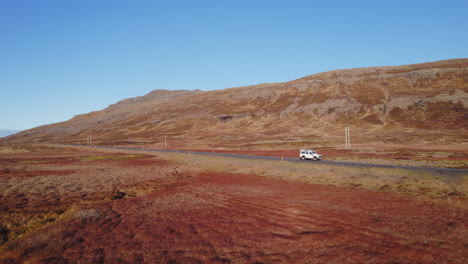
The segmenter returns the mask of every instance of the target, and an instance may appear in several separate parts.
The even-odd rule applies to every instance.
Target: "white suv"
[[[303,160],[309,159],[311,160],[318,161],[322,160],[322,155],[319,154],[315,151],[307,149],[303,149],[305,150],[300,150],[300,159]]]

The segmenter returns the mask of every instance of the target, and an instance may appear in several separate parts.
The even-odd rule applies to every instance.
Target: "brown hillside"
[[[266,147],[310,145],[335,146],[343,142],[343,126],[350,124],[354,143],[445,144],[467,141],[463,137],[468,127],[468,59],[449,60],[402,66],[361,68],[326,72],[283,83],[264,84],[212,91],[177,91],[155,90],[144,96],[123,100],[103,110],[76,116],[68,121],[39,127],[8,137],[11,142],[32,142],[37,139],[43,142],[52,142],[56,134],[60,142],[85,143],[88,135],[92,135],[94,143],[106,144],[143,143],[161,146],[166,136],[173,147]]]

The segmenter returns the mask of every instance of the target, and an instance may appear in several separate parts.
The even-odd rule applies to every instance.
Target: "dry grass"
[[[64,147],[58,148],[35,146],[12,147],[0,148],[0,153],[7,153],[0,156],[0,208],[0,246],[8,241],[15,240],[37,230],[44,228],[50,223],[57,221],[66,212],[76,204],[138,196],[152,190],[149,186],[144,186],[132,191],[132,186],[152,180],[165,178],[167,174],[173,173],[173,169],[166,163],[154,158],[154,155],[119,153],[109,153],[92,150],[78,150]],[[77,211],[77,217],[84,220],[92,218],[94,211]]]
[[[379,262],[392,263],[438,262],[447,259],[454,263],[463,263],[463,248],[466,233],[463,228],[463,217],[466,212],[466,176],[450,177],[403,170],[334,166],[323,163],[272,161],[173,153],[165,153],[119,150],[86,148],[72,149],[64,147],[34,152],[0,156],[0,164],[8,166],[9,171],[0,171],[0,240],[0,262],[49,263],[192,263],[196,262],[233,263],[372,263]],[[35,160],[47,161],[40,163],[21,163]]]
[[[25,153],[30,151],[26,149],[21,147],[15,146],[2,146],[4,147],[0,147],[0,154],[10,154]]]
[[[468,197],[468,175],[458,175],[448,176],[426,171],[417,171],[404,169],[388,168],[373,168],[338,166],[334,165],[314,163],[312,166],[309,161],[303,163],[274,160],[255,160],[227,157],[217,157],[200,155],[173,153],[161,153],[159,157],[187,165],[185,169],[199,171],[208,170],[206,171],[237,173],[242,174],[252,174],[273,177],[292,181],[316,184],[335,185],[349,187],[357,187],[382,191],[391,191],[413,195],[429,197]]]
[[[131,150],[118,150],[128,155],[137,157],[142,154],[151,155],[157,154],[159,158],[179,164],[179,171],[188,174],[194,174],[207,171],[257,175],[273,177],[291,181],[315,184],[333,185],[382,191],[389,191],[430,198],[443,197],[449,197],[468,198],[468,174],[441,175],[436,172],[391,168],[375,168],[339,166],[327,164],[306,162],[302,163],[273,160],[254,160],[230,157],[210,156],[182,153],[172,153]],[[446,156],[452,154],[448,152],[439,152],[430,153],[430,155]],[[104,153],[115,153],[113,149],[98,149]],[[419,165],[413,163],[407,164],[402,161],[401,165],[408,165],[412,166]],[[385,160],[378,159],[377,163],[385,164]],[[404,150],[398,150],[401,155],[405,154]],[[423,155],[427,152],[417,152]]]

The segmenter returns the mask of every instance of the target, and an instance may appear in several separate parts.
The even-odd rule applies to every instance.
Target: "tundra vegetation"
[[[31,145],[0,147],[0,263],[466,263],[467,234],[466,221],[468,190],[466,174],[440,175],[435,173],[400,169],[348,167],[309,162],[295,163],[277,160],[255,160],[187,154]],[[441,152],[437,156],[448,156]]]

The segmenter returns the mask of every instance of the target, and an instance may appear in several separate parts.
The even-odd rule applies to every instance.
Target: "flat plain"
[[[466,215],[468,207],[467,199],[466,176],[448,177],[412,173],[401,170],[338,168],[326,165],[314,167],[299,163],[293,165],[276,161],[253,161],[231,158],[169,153],[156,153],[79,148],[36,146],[1,147],[0,157],[0,263],[466,263],[468,259]]]

